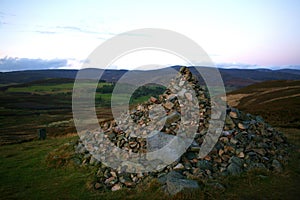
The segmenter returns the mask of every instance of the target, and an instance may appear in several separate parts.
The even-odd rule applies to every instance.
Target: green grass
[[[144,102],[148,100],[152,95],[140,96],[142,97],[135,98],[131,98],[129,94],[117,94],[113,96],[115,97],[114,98],[116,103],[121,102],[125,102],[125,100],[129,99],[129,105],[132,105]],[[96,101],[96,106],[100,107],[104,105],[106,106],[110,106],[111,104],[111,98],[112,94],[109,93],[105,94],[96,93],[95,97]]]
[[[93,174],[96,169],[80,167],[71,164],[60,167],[51,167],[47,164],[46,159],[49,153],[66,143],[75,141],[78,137],[66,137],[64,138],[55,138],[42,141],[35,141],[19,144],[1,146],[0,149],[1,154],[0,159],[0,166],[1,170],[0,175],[0,191],[1,195],[0,199],[97,199],[122,199],[125,197],[129,197],[132,199],[145,199],[147,196],[153,199],[158,199],[164,195],[159,189],[158,184],[154,182],[145,183],[144,188],[147,187],[146,193],[142,192],[140,187],[133,190],[123,190],[112,193],[111,191],[95,191],[92,186],[93,182]]]
[[[52,139],[44,141],[36,141],[25,143],[18,145],[9,145],[1,147],[1,159],[0,163],[1,169],[0,175],[1,179],[1,190],[0,190],[2,198],[9,199],[32,199],[77,198],[86,197],[84,198],[92,197],[93,194],[88,192],[85,186],[86,184],[86,178],[90,172],[84,169],[66,168],[57,169],[46,167],[45,158],[49,151],[70,140],[65,138],[61,139]]]
[[[73,155],[72,148],[66,144],[73,143],[77,140],[77,136],[68,137],[64,137],[48,139],[44,141],[35,141],[19,144],[0,146],[0,185],[1,199],[165,199],[265,199],[297,199],[300,194],[299,186],[300,182],[300,133],[299,129],[282,129],[288,137],[289,141],[295,145],[294,149],[291,152],[291,158],[283,173],[277,174],[266,171],[253,171],[245,173],[240,176],[230,176],[221,178],[217,181],[223,185],[226,189],[216,188],[208,184],[197,190],[186,190],[171,197],[166,196],[159,188],[159,184],[155,181],[146,181],[133,190],[125,189],[116,192],[106,191],[97,191],[93,189],[95,168],[91,167],[79,167],[70,162],[63,165],[57,164],[49,165],[49,156],[55,152],[62,159],[69,160]],[[199,180],[201,184],[204,180]]]
[[[31,85],[27,86],[27,85],[22,87],[18,86],[13,86],[9,87],[6,91],[12,93],[24,92],[40,94],[51,93],[57,93],[72,92],[74,84],[72,83],[52,83],[50,84],[46,82],[47,83],[35,84]],[[79,83],[81,84],[77,86],[79,87],[90,87],[91,85],[91,83],[87,83],[89,82],[85,83]],[[105,85],[112,85],[109,83],[105,83],[101,82],[100,84],[99,82],[97,87],[100,88],[104,86]]]

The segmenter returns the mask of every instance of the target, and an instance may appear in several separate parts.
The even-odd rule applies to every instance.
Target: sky
[[[106,0],[43,0],[0,0],[0,71],[6,71],[30,69],[81,68],[84,61],[97,47],[107,40],[123,32],[141,28],[159,28],[171,30],[182,34],[193,40],[205,50],[215,64],[226,67],[255,68],[280,68],[284,67],[297,68],[300,64],[300,0],[188,0],[184,1],[180,0],[165,1],[157,0],[146,1],[142,0]],[[145,64],[155,64],[166,65],[185,64],[185,61],[173,55],[158,51],[142,51],[129,54],[112,63],[111,68],[121,69],[133,69]]]

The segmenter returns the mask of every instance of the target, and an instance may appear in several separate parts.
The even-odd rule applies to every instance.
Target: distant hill
[[[235,91],[231,92],[227,94],[227,99],[230,106],[236,107],[242,110],[256,115],[260,115],[264,118],[270,123],[277,126],[286,128],[289,127],[296,128],[300,128],[300,81],[281,80],[279,81],[271,81],[263,82],[251,85]]]
[[[234,89],[244,87],[256,83],[271,80],[300,80],[300,70],[286,69],[277,70],[261,69],[219,69],[223,79],[226,87]],[[0,84],[8,84],[25,83],[40,80],[52,78],[60,78],[75,79],[78,70],[29,70],[27,71],[4,72],[0,73]],[[168,69],[158,69],[160,70],[144,71],[138,71],[116,70],[105,70],[101,78],[103,80],[110,82],[115,82],[126,73],[128,72],[135,76],[136,79],[142,78],[146,73],[148,77],[158,74],[166,74],[164,71]],[[200,77],[195,67],[190,67],[191,72],[197,76]],[[172,68],[178,70],[181,66],[173,66]],[[104,70],[102,69],[92,69],[95,70]]]
[[[282,70],[277,70],[280,72],[293,74],[300,75],[300,68],[299,70],[291,69],[280,69]]]
[[[24,71],[4,72],[0,72],[0,84],[5,84],[24,83],[31,82],[39,80],[47,79],[60,78],[75,79],[77,74],[78,70],[54,70],[51,69],[47,70],[28,70]],[[105,73],[103,74],[102,79],[110,82],[113,81],[117,80],[128,70],[105,70]],[[96,70],[102,70],[100,69],[93,69]]]

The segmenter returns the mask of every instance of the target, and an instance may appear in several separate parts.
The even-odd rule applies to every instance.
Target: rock
[[[186,188],[189,189],[196,189],[200,188],[198,182],[194,180],[189,180],[184,178],[184,176],[177,172],[173,171],[172,171],[168,173],[168,174],[158,180],[163,184],[165,184],[165,188],[166,192],[170,194],[170,195],[174,195],[179,192]]]
[[[183,170],[184,169],[184,165],[181,163],[178,164],[172,169],[177,170]]]
[[[155,151],[160,149],[167,145],[172,139],[173,141],[174,136],[173,135],[165,134],[166,133],[156,131],[153,135],[152,137],[148,137],[147,139],[147,143],[148,147],[147,146],[148,151]]]
[[[130,181],[128,181],[124,182],[124,184],[125,186],[130,188],[135,186],[136,184],[135,183]]]
[[[106,179],[104,183],[107,185],[112,185],[116,183],[117,182],[116,177],[111,177],[107,179]]]
[[[93,157],[95,156],[91,156],[89,163],[91,165],[95,165],[99,164],[99,161],[95,158]]]
[[[181,87],[184,85],[185,81],[180,81],[178,85]]]
[[[242,173],[242,168],[238,165],[235,163],[230,163],[228,167],[227,168],[228,173],[232,175],[240,175],[238,174]]]
[[[239,117],[238,116],[237,112],[233,111],[232,110],[229,114],[230,117],[235,119]]]
[[[207,185],[217,190],[223,190],[221,191],[225,190],[225,187],[221,184],[218,182],[214,182],[210,183],[207,183]]]
[[[233,156],[232,156],[229,161],[229,163],[234,163],[238,165],[239,166],[243,166],[243,162],[240,158]]]
[[[240,175],[238,174],[242,173],[243,169],[242,171],[243,161],[239,158],[234,156],[230,158],[229,161],[230,164],[229,165],[227,168],[228,173],[232,175]]]
[[[177,112],[175,111],[173,112],[167,116],[166,117],[166,121],[165,126],[168,127],[173,123],[177,121],[181,118],[181,115]]]
[[[227,115],[225,119],[225,129],[229,130],[233,130],[231,129],[235,128],[235,124],[232,119],[232,118]],[[224,134],[226,136],[231,134]]]
[[[249,167],[248,165],[248,170],[254,169],[258,169],[265,170],[266,168],[264,164],[262,163],[250,163]]]
[[[244,152],[240,152],[238,155],[239,158],[244,158],[245,156]]]
[[[121,189],[121,185],[119,184],[115,184],[111,189],[112,191],[116,191]]]
[[[230,143],[235,144],[239,143],[237,142],[239,141],[233,138],[231,138],[230,141]]]
[[[247,128],[243,125],[245,124],[239,123],[238,124],[239,129],[244,130]]]
[[[190,151],[186,153],[185,156],[188,160],[191,160],[197,157],[197,156],[194,152]]]
[[[199,151],[201,147],[199,146],[194,146],[190,147],[190,150],[194,152],[199,152]]]
[[[157,98],[151,96],[150,98],[150,102],[155,103],[158,101]]]
[[[117,176],[116,172],[112,171],[109,173],[113,176],[111,177],[117,177]]]
[[[282,164],[277,160],[275,158],[272,162],[272,166],[274,171],[278,172],[282,172],[283,170]]]
[[[199,168],[203,170],[209,169],[207,170],[212,170],[212,165],[209,161],[205,160],[199,160],[196,165],[197,167],[198,168]]]
[[[166,109],[171,110],[173,108],[174,104],[173,103],[168,101],[169,102],[167,102],[164,104],[163,105]]]
[[[102,184],[101,184],[97,182],[97,183],[94,184],[94,188],[97,190],[101,188],[102,188]]]
[[[184,94],[187,99],[187,100],[191,102],[193,99],[193,97],[191,93],[186,93]]]

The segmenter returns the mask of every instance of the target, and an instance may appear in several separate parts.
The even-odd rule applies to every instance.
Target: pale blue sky
[[[38,58],[45,59],[67,59],[69,68],[79,68],[80,60],[84,60],[93,50],[105,40],[125,31],[141,28],[160,28],[172,30],[185,35],[199,44],[211,57],[215,63],[243,63],[261,66],[300,65],[300,1],[296,0],[243,0],[225,0],[221,1],[213,0],[203,1],[199,0],[145,1],[140,0],[132,1],[100,0],[96,1],[48,0],[43,1],[37,0],[0,0],[0,58],[13,57],[34,59]],[[132,63],[124,61],[121,69]],[[158,55],[157,62],[161,59]],[[177,64],[170,61],[169,64]],[[139,63],[137,58],[135,62]],[[175,58],[173,62],[177,62]]]

